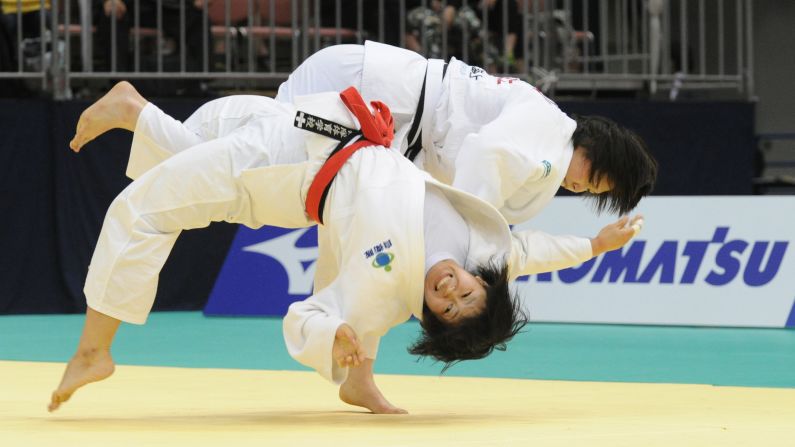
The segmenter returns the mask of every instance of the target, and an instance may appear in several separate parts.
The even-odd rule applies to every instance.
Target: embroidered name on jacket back
[[[302,111],[298,111],[294,119],[294,127],[309,131],[330,138],[341,141],[357,131],[357,130],[346,127],[339,124],[307,113]]]

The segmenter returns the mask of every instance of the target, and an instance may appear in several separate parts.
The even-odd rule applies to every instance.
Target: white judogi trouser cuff
[[[181,122],[168,115],[152,103],[148,103],[139,114],[134,133],[126,174],[130,179],[136,179],[148,170],[181,151],[198,144],[203,141],[198,135],[190,130]]]
[[[249,200],[232,171],[230,151],[233,146],[226,137],[193,147],[190,151],[181,152],[146,171],[120,194],[109,207],[89,268],[84,289],[88,306],[102,313],[129,323],[141,324],[145,322],[154,302],[160,271],[182,230],[205,227],[215,220],[253,224],[247,221]]]

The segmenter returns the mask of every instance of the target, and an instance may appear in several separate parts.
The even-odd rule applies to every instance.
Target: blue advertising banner
[[[595,323],[769,327],[790,327],[795,323],[795,258],[791,253],[795,230],[789,219],[795,214],[795,198],[786,196],[700,196],[696,197],[653,197],[642,200],[636,211],[644,216],[645,224],[641,233],[621,249],[606,253],[581,265],[556,272],[539,274],[517,281],[515,285],[533,321]],[[582,200],[575,198],[558,198],[531,222],[517,226],[514,231],[531,227],[555,234],[594,235],[615,217],[604,215],[597,218]]]
[[[297,229],[286,229],[274,227],[265,227],[255,230],[240,226],[204,310],[206,315],[224,315],[259,316],[264,315],[283,316],[292,302],[302,300],[311,294],[318,253],[316,227]]]
[[[646,223],[642,232],[622,249],[607,253],[578,266],[556,272],[520,278],[514,285],[533,321],[550,322],[776,327],[795,327],[795,257],[790,253],[795,231],[788,218],[795,214],[795,197],[702,196],[698,197],[653,197],[643,200],[637,211],[644,215]],[[208,302],[206,313],[212,315],[284,315],[290,303],[303,299],[311,293],[317,255],[316,228],[293,230],[266,228],[256,231],[240,228]],[[532,222],[515,227],[514,231],[531,228],[554,234],[596,235],[602,226],[613,221],[615,216],[596,216],[581,198],[560,197]]]

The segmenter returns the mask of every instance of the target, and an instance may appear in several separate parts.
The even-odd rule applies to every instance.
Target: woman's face
[[[464,269],[453,260],[445,260],[437,263],[429,270],[425,278],[424,291],[425,305],[443,322],[454,325],[465,319],[479,315],[485,309],[486,297],[486,284],[483,279],[470,273]]]

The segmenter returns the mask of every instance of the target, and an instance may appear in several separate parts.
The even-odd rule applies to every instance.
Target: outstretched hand
[[[365,360],[365,355],[362,350],[356,334],[352,327],[344,323],[337,328],[332,351],[333,360],[341,367],[353,367],[358,366]]]
[[[622,247],[638,234],[642,228],[644,221],[642,215],[636,215],[630,219],[627,215],[617,221],[602,228],[597,236],[591,240],[593,255],[594,257],[606,252],[618,249]]]

